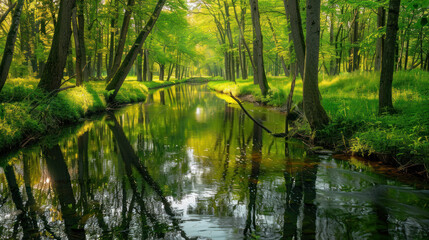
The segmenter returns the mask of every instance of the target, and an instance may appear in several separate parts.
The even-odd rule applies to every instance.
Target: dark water
[[[61,132],[62,138],[52,137],[37,146],[10,157],[0,170],[0,239],[38,238],[101,239],[270,239],[429,239],[429,191],[416,188],[375,173],[372,167],[361,162],[336,160],[326,156],[308,156],[302,144],[292,142],[288,144],[285,155],[285,140],[272,138],[249,120],[237,106],[229,104],[201,85],[181,85],[158,91],[144,104],[136,104],[73,128]],[[252,114],[277,132],[282,132],[284,115],[249,106]]]

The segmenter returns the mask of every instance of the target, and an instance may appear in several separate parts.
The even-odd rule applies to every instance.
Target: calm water
[[[304,147],[298,143],[292,142],[285,146],[285,140],[272,138],[249,120],[237,106],[228,104],[222,98],[207,90],[204,85],[181,85],[155,92],[145,104],[136,104],[87,122],[81,126],[63,129],[61,138],[51,137],[36,146],[9,157],[0,170],[0,239],[38,238],[75,239],[236,239],[429,239],[429,191],[416,188],[375,173],[371,166],[361,162],[336,160],[328,156],[307,156]],[[249,106],[252,114],[276,132],[282,132],[284,115]]]

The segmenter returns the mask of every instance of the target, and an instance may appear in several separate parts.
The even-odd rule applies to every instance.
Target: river
[[[8,156],[0,169],[0,239],[42,238],[73,239],[306,239],[429,239],[429,192],[427,187],[411,181],[406,183],[380,173],[370,164],[356,160],[343,161],[329,156],[310,156],[302,143],[271,137],[246,117],[238,105],[225,102],[226,97],[209,91],[205,85],[183,84],[155,91],[145,103],[129,105],[116,111],[95,117],[77,126],[67,127],[30,147]],[[284,132],[284,115],[247,104],[250,114],[276,132]]]

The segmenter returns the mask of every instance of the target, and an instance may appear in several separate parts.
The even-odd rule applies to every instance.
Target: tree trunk
[[[377,39],[376,48],[376,53],[374,69],[376,71],[380,71],[381,68],[382,58],[383,53],[382,52],[384,48],[384,37],[382,36]],[[377,29],[383,28],[385,24],[385,10],[383,7],[379,7],[377,13]]]
[[[352,44],[353,48],[352,49],[352,56],[353,54],[352,61],[352,66],[351,71],[355,71],[359,70],[359,63],[360,59],[359,52],[359,21],[358,23],[359,15],[359,8],[355,9],[355,20],[353,25]]]
[[[303,104],[304,112],[312,130],[320,129],[325,125],[329,123],[329,118],[326,113],[320,102],[320,97],[318,86],[318,77],[319,55],[320,27],[320,0],[307,0],[306,27],[307,27],[306,46],[305,66],[303,88]]]
[[[301,18],[299,4],[299,0],[283,0],[287,16],[291,26],[291,33],[295,50],[296,59],[302,79],[304,79],[304,72],[305,50],[305,44]]]
[[[2,60],[0,64],[0,93],[6,81],[12,61],[13,57],[15,44],[19,26],[22,9],[24,2],[24,0],[19,0],[16,8],[13,15],[12,20],[11,26],[8,33],[5,48],[3,54]]]
[[[159,63],[159,69],[160,67],[159,74],[159,79],[160,81],[164,81],[165,65],[166,64],[163,64]]]
[[[119,38],[118,43],[114,57],[113,64],[109,73],[107,77],[106,82],[109,82],[115,74],[121,63],[125,44],[130,22],[132,12],[132,8],[135,4],[135,0],[128,0],[128,2],[124,16]]]
[[[392,87],[394,67],[395,55],[395,49],[398,26],[398,22],[400,7],[400,0],[390,0],[389,5],[388,17],[387,21],[386,36],[385,45],[383,51],[382,65],[380,78],[379,101],[379,114],[388,113],[394,113],[395,111],[393,107],[392,98]]]
[[[258,0],[249,0],[251,8],[251,12],[252,18],[254,38],[253,44],[254,52],[254,61],[256,68],[256,72],[254,75],[255,80],[259,85],[262,95],[265,96],[269,89],[265,73],[263,53],[263,39],[261,30],[260,19],[259,11]]]
[[[76,86],[78,86],[82,85],[83,81],[83,75],[82,58],[83,58],[81,54],[82,54],[79,37],[79,32],[77,24],[76,15],[76,9],[73,9],[72,20],[73,33],[75,46],[76,64],[75,62],[76,70],[75,68],[76,76]]]
[[[249,59],[251,63],[252,68],[254,72],[256,67],[253,61],[253,59],[249,48],[246,42],[244,37],[245,25],[245,15],[246,11],[245,8],[241,8],[241,20],[238,19],[238,15],[236,10],[235,1],[232,1],[234,12],[235,18],[239,27],[239,30],[242,43],[244,46],[249,56]],[[243,68],[245,72],[242,77],[243,79],[247,79],[248,77],[248,73],[246,63],[246,55],[244,51],[243,54],[242,58],[243,64]]]
[[[137,75],[137,81],[142,82],[143,80],[143,65],[142,67],[143,62],[143,58],[141,52],[138,54],[137,61],[137,67],[136,71]]]
[[[166,1],[167,0],[159,0],[150,18],[132,46],[121,65],[112,79],[106,88],[107,92],[114,89],[114,93],[110,96],[109,101],[113,101],[118,92],[121,87],[135,60],[138,54],[142,48],[145,41],[150,32],[153,28],[157,20]]]
[[[78,0],[77,5],[77,9],[78,33],[77,35],[79,43],[79,48],[81,56],[81,60],[82,78],[83,81],[88,81],[89,73],[89,65],[86,60],[86,50],[84,36],[85,31],[84,10],[84,0]]]
[[[148,57],[148,65],[149,63],[148,68],[148,74],[147,78],[148,76],[148,81],[151,82],[153,81],[153,61],[152,63]]]
[[[99,52],[97,58],[97,79],[99,80],[101,79],[102,69],[102,54],[103,53]]]
[[[337,51],[336,46],[336,42],[334,42],[334,14],[332,13],[330,17],[330,46],[335,48],[335,58],[337,54],[336,53]],[[332,76],[336,74],[336,59],[331,57],[329,65],[330,69],[328,74]]]
[[[0,18],[0,26],[2,23],[6,18],[9,13],[13,10],[17,3],[15,1],[14,5],[13,3]]]
[[[225,15],[226,15],[225,19],[226,33],[228,39],[229,45],[228,56],[228,61],[229,75],[228,80],[236,82],[235,81],[235,69],[234,58],[233,47],[234,49],[232,33],[230,23],[229,17],[230,18],[228,1],[224,0]]]
[[[69,48],[71,33],[71,22],[72,10],[75,6],[76,0],[61,0],[57,23],[55,26],[55,32],[53,37],[52,44],[49,56],[44,68],[38,87],[44,90],[49,92],[57,89],[61,86],[61,82],[63,77],[63,71],[66,63],[67,57],[67,53]]]
[[[149,68],[148,57],[147,49],[143,49],[141,54],[143,54],[143,81],[148,81],[148,72]]]
[[[114,59],[115,36],[117,33],[116,26],[116,22],[119,16],[118,12],[119,10],[117,6],[117,0],[111,0],[111,5],[113,5],[117,8],[116,10],[116,14],[112,16],[111,21],[110,38],[109,55],[109,59],[107,71],[107,74],[110,75],[111,73],[112,68]],[[106,78],[106,81],[110,81],[110,79]]]
[[[408,35],[407,39],[406,48],[405,57],[404,70],[407,70],[408,59],[409,53],[409,44],[410,40]]]
[[[174,70],[174,64],[172,63],[170,63],[169,70],[168,72],[167,81],[169,81],[171,77]]]

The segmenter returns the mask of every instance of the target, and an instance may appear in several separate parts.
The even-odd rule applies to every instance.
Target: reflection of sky
[[[215,239],[243,239],[243,231],[248,215],[249,194],[248,183],[252,168],[251,156],[253,123],[244,117],[243,136],[239,135],[240,110],[206,93],[200,99],[181,97],[183,104],[172,101],[169,96],[177,94],[173,87],[165,96],[166,105],[160,114],[159,97],[149,106],[143,106],[140,113],[137,104],[118,111],[116,116],[121,120],[125,134],[154,179],[164,191],[173,208],[181,216],[180,225],[189,237],[199,237]],[[428,213],[429,191],[419,190],[371,172],[367,169],[356,169],[350,162],[334,160],[330,157],[317,158],[316,193],[316,239],[341,239],[350,232],[356,238],[371,238],[377,218],[374,203],[381,202],[387,208],[389,231],[398,239],[418,239],[429,226]],[[122,187],[126,187],[126,200],[129,207],[132,194],[117,147],[110,130],[103,121],[94,121],[95,126],[90,130],[89,171],[94,197],[90,203],[103,205],[103,217],[109,225],[109,229],[114,229],[121,222],[123,194]],[[263,135],[262,159],[258,179],[256,201],[256,233],[262,239],[278,239],[282,235],[286,202],[285,169],[284,142]],[[50,186],[44,160],[40,156],[40,149],[36,149],[31,163],[33,192],[39,204],[40,210],[49,220],[49,224],[57,231],[63,231],[63,224],[60,214],[60,207]],[[69,169],[76,201],[80,198],[77,161],[77,137],[73,135],[60,144]],[[10,197],[0,209],[0,227],[4,228],[5,236],[10,236],[18,214]],[[171,224],[157,195],[147,185],[144,199],[148,209],[160,222]],[[296,176],[297,172],[308,167],[312,161],[305,157],[305,151],[298,147],[292,151],[290,176]],[[273,128],[284,120],[282,115],[255,108],[252,114],[266,114],[265,124]],[[140,209],[135,203],[130,236],[138,239],[141,234]],[[13,166],[24,201],[26,196],[23,180],[24,167],[20,160]],[[297,231],[303,231],[304,205],[301,191],[297,200]],[[95,216],[91,216],[85,227],[89,236],[100,236],[101,232]],[[8,184],[0,167],[0,191],[2,195],[8,192]],[[231,138],[229,161],[226,165],[227,140]],[[134,176],[140,188],[143,180],[135,171]],[[238,143],[241,137],[250,144],[243,146]],[[101,131],[104,138],[96,138]],[[140,123],[138,114],[144,114]],[[215,149],[218,139],[221,144]],[[231,114],[225,119],[225,113]],[[246,155],[242,155],[242,146]],[[196,90],[188,93],[195,94]],[[177,106],[172,108],[169,104]]]
[[[197,156],[194,155],[194,150],[188,147],[187,152],[189,171],[185,177],[192,180],[192,184],[189,188],[184,190],[185,194],[179,201],[172,200],[172,206],[181,216],[183,230],[190,236],[198,236],[202,238],[217,239],[242,239],[242,235],[237,233],[234,229],[234,217],[224,217],[220,218],[214,215],[200,214],[191,214],[192,209],[196,209],[199,202],[203,202],[210,198],[214,197],[216,194],[216,185],[210,185],[204,184],[203,173],[204,175],[204,168],[196,160]],[[243,211],[245,208],[243,205],[242,207]]]

